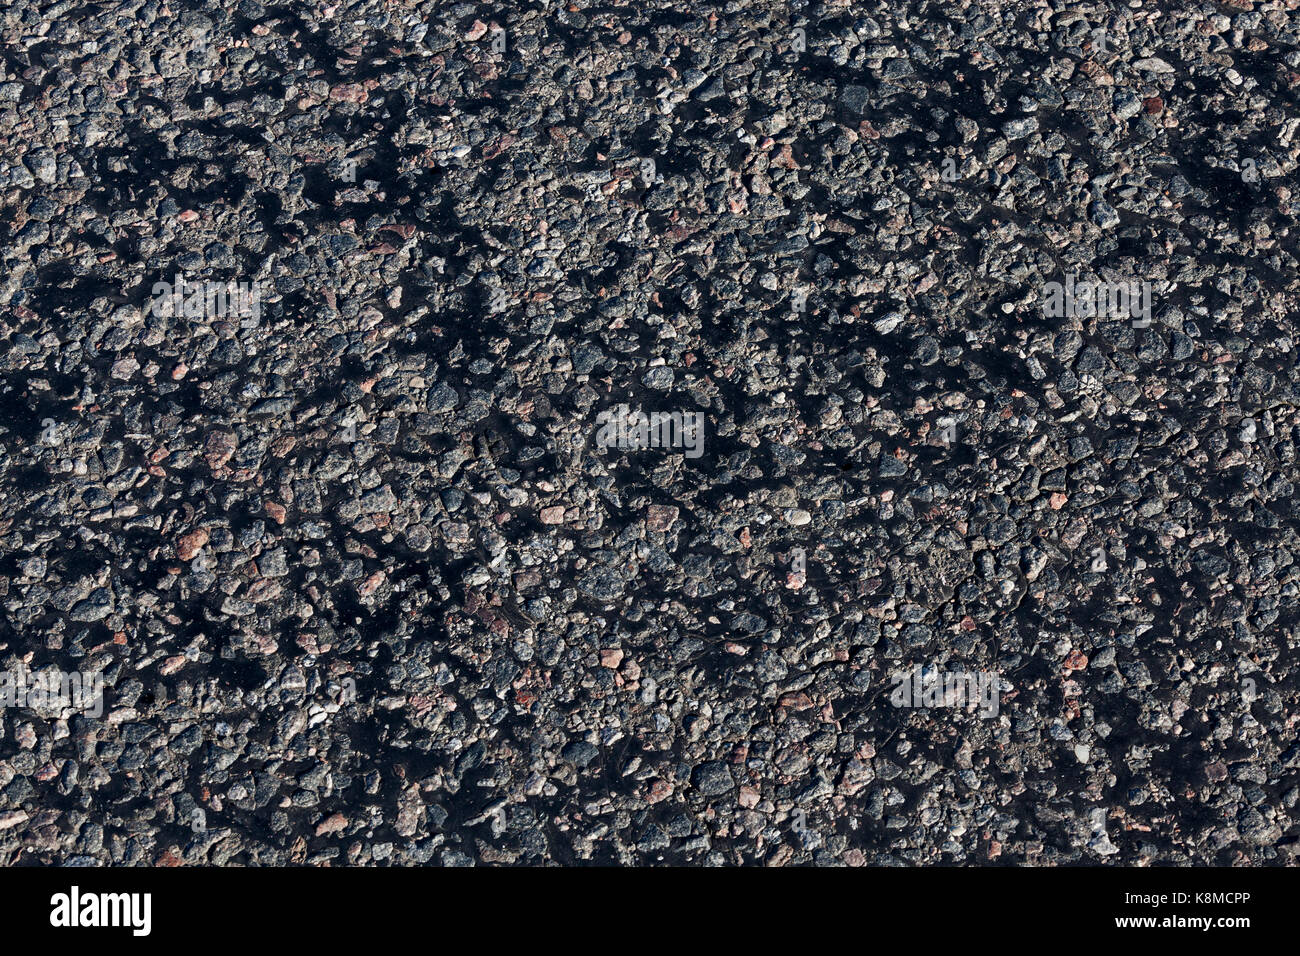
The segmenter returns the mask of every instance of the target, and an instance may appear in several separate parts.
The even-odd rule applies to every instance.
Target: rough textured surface
[[[1297,853],[1297,441],[1300,437],[1296,248],[1300,18],[1295,1],[1189,5],[919,2],[870,11],[842,2],[389,3],[13,2],[0,15],[0,666],[99,675],[103,713],[28,702],[0,709],[0,863],[231,863],[1284,864]],[[893,707],[891,674],[919,665],[999,674],[999,714]],[[1074,273],[1149,283],[1152,321],[1044,312],[1044,288]],[[618,407],[704,416],[702,448],[600,448],[598,415]],[[262,284],[254,320],[151,309],[154,284],[174,277]]]

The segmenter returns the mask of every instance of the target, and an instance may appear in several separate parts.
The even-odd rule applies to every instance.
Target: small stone
[[[665,799],[671,795],[673,791],[673,787],[668,781],[661,779],[655,779],[647,786],[644,796],[645,801],[649,804],[655,804]]]
[[[679,509],[673,506],[652,505],[647,508],[646,517],[646,524],[647,530],[656,531],[667,531],[678,517]]]
[[[340,812],[336,812],[318,824],[315,830],[315,835],[319,837],[340,832],[346,828],[348,824],[347,818]]]
[[[702,764],[696,768],[693,778],[694,783],[697,789],[706,796],[718,796],[731,791],[735,788],[735,782],[727,765],[720,761],[713,761]]]
[[[183,561],[190,561],[207,545],[210,539],[209,531],[201,528],[179,538],[177,542],[177,557]]]
[[[237,448],[237,440],[233,433],[226,431],[215,431],[210,433],[205,442],[204,451],[205,458],[213,471],[220,469],[230,460]]]
[[[1137,69],[1157,73],[1171,73],[1175,72],[1175,68],[1166,61],[1158,57],[1147,57],[1134,61],[1133,66]]]

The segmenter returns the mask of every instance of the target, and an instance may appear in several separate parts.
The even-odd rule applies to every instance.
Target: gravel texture
[[[98,702],[25,698],[0,709],[0,864],[1287,864],[1297,853],[1300,541],[1297,229],[1300,21],[1297,0],[1193,4],[1017,2],[504,3],[11,2],[0,21],[0,669],[102,681]],[[998,710],[894,706],[895,675],[914,669],[995,675]],[[1146,318],[1045,308],[1046,289],[1071,277],[1146,285]],[[156,287],[175,278],[260,288],[257,314],[157,307]],[[650,442],[600,438],[619,406],[666,416]]]

